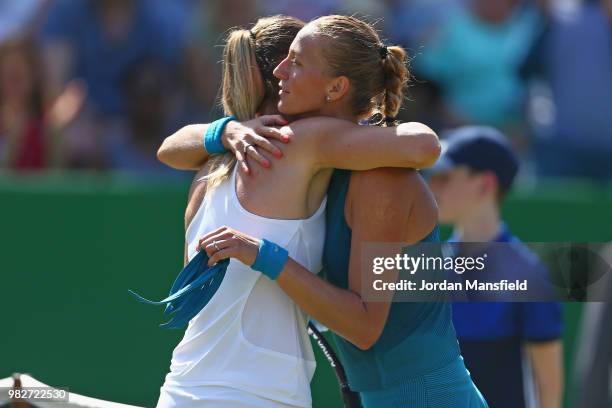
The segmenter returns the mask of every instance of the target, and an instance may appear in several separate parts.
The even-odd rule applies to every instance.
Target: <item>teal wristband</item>
[[[288,251],[281,247],[269,241],[263,239],[260,241],[259,250],[255,261],[251,266],[251,268],[262,273],[272,280],[276,279],[283,269],[288,259]]]
[[[228,151],[225,148],[222,143],[222,135],[225,127],[229,121],[236,120],[236,117],[232,115],[215,121],[210,124],[209,125],[204,135],[203,139],[203,143],[206,150],[209,154],[224,153]]]

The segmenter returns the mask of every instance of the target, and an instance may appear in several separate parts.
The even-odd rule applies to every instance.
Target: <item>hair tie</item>
[[[249,31],[248,29],[251,38],[254,42],[256,40],[256,36],[254,32],[249,29]]]
[[[386,58],[388,54],[388,50],[387,46],[383,45],[382,44],[379,48],[379,52],[381,59],[385,59]]]
[[[383,124],[388,125],[393,125],[397,122],[397,118],[393,116],[387,116],[385,115],[381,112],[376,112],[367,120],[367,124],[371,125],[382,126]]]

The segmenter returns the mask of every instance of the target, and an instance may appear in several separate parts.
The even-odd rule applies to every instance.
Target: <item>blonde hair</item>
[[[330,75],[339,76],[346,76],[352,85],[350,97],[352,110],[361,117],[379,112],[387,118],[394,119],[400,109],[404,99],[404,94],[409,78],[409,71],[407,67],[407,53],[401,46],[385,46],[373,26],[366,22],[354,17],[339,15],[331,15],[318,18],[309,23],[313,25],[313,32],[322,36],[327,39],[329,43],[322,46],[322,54],[331,69]]]
[[[280,61],[286,57],[291,43],[301,28],[306,24],[302,21],[292,17],[278,15],[259,19],[255,25],[250,30],[242,29],[234,29],[229,33],[223,53],[223,63],[222,96],[221,101],[225,115],[234,115],[240,122],[254,118],[259,108],[265,100],[278,97],[278,82],[273,75],[273,70]],[[209,160],[210,172],[206,177],[207,183],[207,191],[210,191],[226,180],[236,164],[236,159],[231,152],[219,155],[212,155]]]

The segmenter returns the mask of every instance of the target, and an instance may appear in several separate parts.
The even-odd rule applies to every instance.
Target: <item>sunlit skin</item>
[[[358,118],[351,112],[348,99],[350,88],[350,81],[344,76],[335,77],[330,74],[328,64],[320,50],[329,42],[314,31],[312,26],[306,25],[298,34],[292,43],[287,57],[281,61],[274,71],[274,76],[280,80],[280,85],[278,109],[281,114],[291,116],[299,114],[298,117],[325,116],[331,116],[356,122]]]

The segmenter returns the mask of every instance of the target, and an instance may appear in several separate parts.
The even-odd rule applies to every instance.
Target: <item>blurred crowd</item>
[[[319,15],[334,13],[353,14],[373,19],[389,43],[401,44],[410,51],[413,80],[400,119],[423,121],[444,137],[444,130],[470,124],[494,126],[508,136],[518,151],[527,173],[538,178],[555,177],[582,178],[608,184],[612,177],[612,0],[278,0],[273,2],[261,0],[0,0],[0,168],[21,171],[57,168],[68,169],[123,170],[150,176],[173,174],[156,161],[155,151],[165,136],[187,123],[207,122],[221,115],[218,102],[221,49],[226,32],[233,26],[248,26],[260,16],[283,13],[308,20]]]

